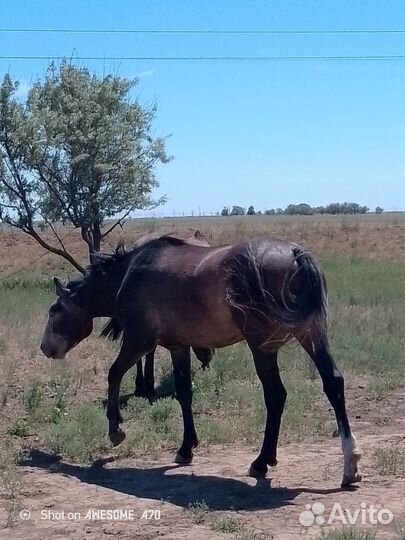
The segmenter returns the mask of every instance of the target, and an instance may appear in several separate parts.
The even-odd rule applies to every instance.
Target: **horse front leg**
[[[108,375],[108,389],[107,416],[109,423],[109,437],[114,447],[118,445],[125,439],[125,432],[119,428],[119,423],[123,422],[119,407],[119,392],[122,379],[125,374],[136,362],[140,362],[142,357],[145,353],[149,352],[148,348],[138,346],[131,340],[127,339],[124,333],[122,346],[118,356],[110,368]]]
[[[155,391],[154,387],[155,383],[154,376],[154,357],[156,348],[155,348],[145,356],[144,367],[142,358],[137,364],[137,368],[135,382],[135,388],[134,395],[137,397],[142,397],[151,400],[155,397]]]
[[[177,348],[171,352],[175,382],[176,396],[182,411],[184,432],[183,437],[183,442],[176,455],[175,462],[181,464],[186,464],[191,463],[193,456],[192,449],[198,445],[198,440],[194,424],[192,409],[192,391],[190,347]]]

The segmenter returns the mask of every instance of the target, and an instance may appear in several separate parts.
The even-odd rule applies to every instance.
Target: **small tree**
[[[245,208],[244,208],[240,206],[234,205],[232,208],[230,215],[233,216],[238,215],[236,216],[245,215]]]
[[[221,212],[221,216],[229,216],[229,209],[228,207],[224,207]]]
[[[384,209],[379,206],[378,205],[375,209],[375,213],[378,214],[382,214],[384,210]]]
[[[256,213],[253,205],[249,206],[247,211],[246,214],[249,215],[255,215]]]
[[[162,203],[162,199],[154,201],[151,196],[152,190],[159,185],[155,176],[155,165],[168,162],[163,138],[153,138],[152,124],[157,108],[146,108],[129,99],[129,92],[138,82],[109,75],[99,78],[86,69],[63,62],[58,68],[51,64],[43,81],[35,82],[24,105],[14,97],[19,84],[6,74],[0,88],[0,219],[34,238],[44,248],[63,257],[82,272],[84,268],[67,250],[54,225],[59,220],[77,227],[88,247],[90,259],[100,248],[102,240],[135,209],[150,208]],[[55,243],[51,245],[34,225],[39,219],[46,223],[55,235]],[[116,218],[113,224],[104,231],[103,226],[107,218]]]

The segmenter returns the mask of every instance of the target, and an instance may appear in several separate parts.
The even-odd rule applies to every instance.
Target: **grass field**
[[[158,230],[188,235],[191,227],[199,228],[212,244],[221,244],[245,238],[270,234],[302,244],[314,252],[326,272],[330,299],[330,331],[332,351],[346,378],[351,415],[364,415],[372,408],[376,425],[389,422],[390,410],[378,406],[403,384],[404,353],[403,304],[405,293],[404,242],[404,215],[338,217],[333,216],[295,217],[195,218],[129,221],[122,233],[128,243],[147,232]],[[107,371],[116,353],[114,346],[97,338],[97,331],[68,355],[66,361],[50,362],[39,353],[38,345],[48,306],[53,297],[49,277],[56,272],[63,276],[72,273],[61,260],[47,255],[31,264],[43,252],[29,239],[3,229],[0,236],[0,383],[1,450],[4,456],[16,456],[33,447],[58,454],[77,462],[93,461],[111,450],[106,435],[106,419],[102,402],[106,392]],[[203,372],[194,361],[194,411],[201,447],[209,452],[213,445],[234,443],[257,446],[262,440],[265,412],[261,391],[249,353],[243,344],[217,351],[210,369]],[[117,451],[116,457],[126,459],[147,455],[156,458],[166,449],[173,451],[180,443],[182,426],[179,406],[174,398],[168,354],[161,349],[157,361],[158,400],[151,405],[141,398],[129,397],[123,413],[127,438]],[[334,418],[309,360],[296,345],[290,345],[281,354],[282,376],[289,394],[281,432],[281,443],[324,439],[335,430]],[[387,446],[375,453],[375,465],[382,474],[405,476],[403,448]],[[17,468],[11,467],[12,457],[0,463],[0,474],[9,503],[9,526],[13,521],[20,489]],[[240,539],[245,528],[220,516],[213,524],[214,530],[233,533]],[[121,394],[129,394],[133,391],[134,375],[132,370],[124,379]],[[69,237],[71,249],[80,257],[83,253],[79,240],[73,232]],[[8,275],[22,269],[18,274],[4,279]],[[118,235],[110,240],[112,246]]]

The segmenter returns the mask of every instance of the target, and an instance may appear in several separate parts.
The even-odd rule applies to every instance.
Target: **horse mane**
[[[88,268],[86,273],[88,276],[97,273],[106,273],[110,270],[112,266],[122,261],[126,260],[130,261],[135,255],[140,255],[140,266],[150,265],[152,260],[151,256],[153,252],[159,245],[163,241],[172,245],[182,245],[186,243],[184,240],[167,234],[157,238],[152,239],[148,242],[140,246],[136,246],[126,252],[122,245],[118,245],[112,254],[97,253],[94,257],[94,261]],[[119,322],[116,318],[111,318],[106,324],[102,330],[100,336],[112,341],[117,341],[122,335],[123,329]]]
[[[134,256],[141,253],[146,255],[153,251],[161,242],[165,242],[171,245],[183,245],[187,243],[184,239],[179,238],[166,234],[152,239],[145,244],[139,246],[135,246],[131,249],[127,251],[122,244],[119,244],[115,250],[111,253],[95,253],[93,256],[93,262],[87,266],[86,271],[87,276],[98,272],[105,273],[115,264],[126,259],[130,260]]]
[[[123,329],[116,318],[111,318],[107,323],[102,330],[101,334],[100,332],[100,337],[103,337],[109,340],[114,341],[118,340],[121,335],[122,335]]]

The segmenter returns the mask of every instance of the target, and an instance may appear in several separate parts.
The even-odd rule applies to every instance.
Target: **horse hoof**
[[[123,440],[125,439],[126,435],[124,431],[120,429],[116,430],[116,431],[109,433],[109,438],[113,446],[115,447],[122,443]]]
[[[343,475],[342,484],[341,482],[341,487],[345,487],[355,483],[361,482],[362,478],[362,476],[360,472],[356,472],[353,476]]]
[[[178,452],[177,451],[174,461],[176,464],[185,465],[189,464],[192,462],[193,458],[193,454],[191,453],[192,454],[188,457],[185,457],[181,454]]]
[[[247,476],[258,479],[259,478],[265,478],[267,473],[267,470],[261,470],[261,471],[257,469],[252,465],[251,465],[248,471]]]
[[[359,482],[363,479],[359,468],[358,467],[358,463],[361,457],[360,451],[355,451],[350,457],[345,465],[343,477],[341,485],[342,487],[347,486],[351,484]]]

